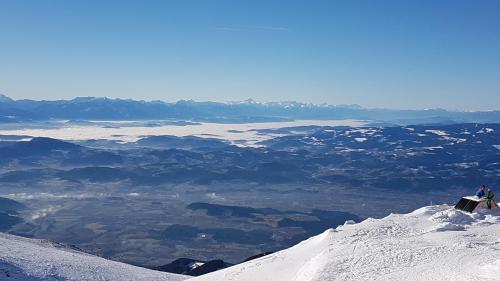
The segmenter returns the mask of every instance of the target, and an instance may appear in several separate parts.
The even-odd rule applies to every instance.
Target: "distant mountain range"
[[[40,101],[32,100],[15,100],[0,94],[0,122],[19,122],[42,121],[54,119],[89,120],[145,120],[149,119],[170,120],[181,120],[204,121],[226,123],[266,122],[305,119],[316,120],[339,119],[354,119],[371,120],[385,124],[417,124],[477,122],[484,123],[495,123],[500,121],[500,111],[471,112],[451,111],[442,109],[412,110],[368,109],[355,105],[318,105],[294,102],[281,102],[261,103],[251,100],[229,103],[187,101],[183,100],[173,103],[168,103],[160,101],[144,101],[87,97],[81,97],[70,100]]]

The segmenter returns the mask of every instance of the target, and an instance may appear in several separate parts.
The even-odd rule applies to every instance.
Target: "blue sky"
[[[66,99],[78,96],[95,96],[172,101],[183,99],[224,101],[244,100],[250,98],[261,101],[295,100],[305,102],[339,104],[359,104],[366,107],[404,108],[422,108],[441,107],[451,109],[479,110],[500,109],[500,1],[491,0],[463,1],[457,0],[401,1],[283,1],[262,0],[220,1],[197,0],[161,1],[82,1],[0,0],[0,92],[13,98],[52,99]]]

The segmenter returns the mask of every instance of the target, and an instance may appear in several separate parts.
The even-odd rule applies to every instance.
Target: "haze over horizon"
[[[0,93],[15,99],[53,100],[87,96],[174,102],[180,100],[212,101],[223,102],[251,99],[262,102],[277,101],[294,101],[318,104],[357,104],[366,108],[410,109],[437,108],[456,110],[500,110],[500,27],[500,2],[496,1],[362,1],[209,1],[149,1],[145,2],[123,1],[7,1],[0,2],[0,25],[10,28],[0,29],[0,63]]]

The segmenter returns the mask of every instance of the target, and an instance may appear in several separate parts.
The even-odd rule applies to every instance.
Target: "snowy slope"
[[[382,219],[368,219],[358,224],[350,224],[326,231],[322,234],[311,238],[283,251],[222,270],[192,279],[190,281],[313,281],[340,280],[484,280],[500,280],[500,210],[484,211],[474,214],[469,214],[456,210],[446,205],[421,208],[409,214],[391,215]]]
[[[187,276],[166,273],[155,271],[105,259],[87,254],[47,241],[23,238],[6,234],[0,234],[0,280],[5,281],[40,281],[45,280],[56,281],[60,280],[99,281],[109,280],[110,281],[123,281],[127,280],[134,281],[148,280],[169,281],[186,280]]]

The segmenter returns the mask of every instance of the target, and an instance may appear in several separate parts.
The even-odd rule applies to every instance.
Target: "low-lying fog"
[[[37,137],[47,137],[70,141],[95,139],[98,140],[111,140],[123,142],[134,142],[141,138],[148,136],[165,135],[169,135],[181,137],[188,136],[195,136],[207,138],[217,138],[227,140],[239,146],[253,146],[258,142],[274,138],[281,134],[259,132],[259,130],[268,129],[274,129],[290,127],[309,126],[363,126],[367,121],[355,120],[297,120],[285,122],[249,123],[231,124],[215,123],[148,121],[63,121],[55,123],[48,126],[37,128],[30,124],[28,129],[24,125],[14,126],[10,126],[4,129],[0,128],[0,135],[23,135]]]

